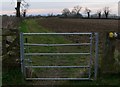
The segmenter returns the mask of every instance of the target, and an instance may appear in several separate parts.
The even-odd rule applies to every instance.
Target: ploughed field
[[[56,32],[105,32],[114,31],[118,31],[118,20],[113,20],[107,19],[109,20],[105,19],[64,19],[60,18],[62,19],[58,18],[42,18],[37,20],[39,21],[39,22],[41,26],[45,26],[44,27]]]

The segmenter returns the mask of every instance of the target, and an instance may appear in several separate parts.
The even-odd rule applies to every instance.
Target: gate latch
[[[116,32],[109,32],[109,38],[114,39],[119,39],[120,41],[120,33]]]

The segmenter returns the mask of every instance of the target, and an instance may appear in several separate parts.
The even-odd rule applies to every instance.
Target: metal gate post
[[[99,38],[99,34],[97,33],[95,33],[95,61],[94,68],[95,66],[94,73],[94,79],[96,80],[97,79],[98,69],[98,48]]]
[[[89,80],[91,77],[91,68],[92,56],[92,47],[93,43],[92,45],[93,39],[93,32],[90,37],[90,52],[89,65]]]
[[[20,52],[21,64],[21,70],[24,76],[25,76],[25,69],[24,65],[25,67],[24,62],[24,44],[23,33],[21,31],[20,36]]]

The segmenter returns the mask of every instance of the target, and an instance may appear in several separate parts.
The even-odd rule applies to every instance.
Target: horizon
[[[72,10],[74,6],[79,5],[83,7],[80,13],[84,15],[86,15],[84,11],[85,7],[87,7],[91,9],[92,10],[91,14],[96,14],[97,10],[101,9],[103,12],[103,8],[106,7],[110,7],[110,14],[117,14],[115,15],[120,16],[119,13],[118,8],[119,8],[118,4],[118,0],[114,1],[116,0],[112,1],[114,0],[107,2],[102,0],[102,1],[99,0],[99,3],[98,0],[95,0],[91,2],[88,0],[88,2],[86,1],[83,2],[79,0],[75,1],[76,0],[70,0],[69,2],[66,0],[66,1],[64,0],[64,2],[59,2],[61,1],[57,2],[58,1],[54,2],[46,2],[48,1],[44,2],[40,2],[41,0],[38,3],[37,1],[39,0],[36,0],[33,2],[29,0],[28,1],[28,2],[30,5],[29,9],[27,9],[27,15],[47,15],[53,13],[53,15],[60,14],[62,14],[62,10],[65,8],[71,9],[70,10],[70,11]],[[3,14],[11,15],[15,15],[15,9],[14,9],[16,5],[16,3],[14,1],[10,2],[8,1],[10,0],[5,1],[7,0],[4,0],[2,3],[2,11],[0,11],[0,15],[5,15]],[[76,2],[71,2],[74,1]]]

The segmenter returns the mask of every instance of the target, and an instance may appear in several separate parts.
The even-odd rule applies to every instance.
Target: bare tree
[[[26,17],[26,12],[27,10],[25,8],[23,11],[22,9],[23,15],[23,17]]]
[[[16,11],[16,17],[20,17],[20,8],[21,0],[17,0],[17,7],[15,7]]]
[[[85,10],[86,14],[87,12],[88,18],[90,18],[90,14],[91,10],[90,9],[86,7]]]
[[[82,7],[78,5],[74,7],[72,11],[73,14],[79,15],[82,8]]]
[[[26,17],[26,13],[29,6],[29,4],[23,0],[21,3],[21,6],[23,17]]]
[[[76,13],[73,9],[71,13],[71,14],[76,15]]]
[[[99,19],[101,18],[101,14],[102,12],[103,11],[99,10],[97,12]]]
[[[66,17],[70,14],[70,10],[68,8],[64,8],[62,11],[62,14]]]
[[[25,17],[26,14],[26,10],[28,9],[29,5],[28,3],[23,0],[17,0],[17,7],[15,7],[16,11],[16,17],[20,17],[20,8],[22,8],[22,11]],[[24,8],[24,9],[23,10],[23,8]]]
[[[104,9],[104,13],[107,20],[109,13],[110,15],[110,11],[109,7],[104,7],[103,11]]]

